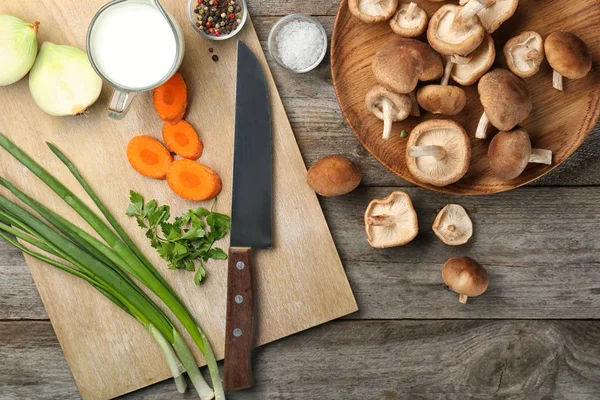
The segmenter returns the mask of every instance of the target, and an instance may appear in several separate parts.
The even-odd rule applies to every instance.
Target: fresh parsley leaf
[[[166,205],[159,205],[155,199],[145,203],[141,195],[131,190],[130,195],[131,202],[126,211],[126,215],[136,218],[138,225],[146,231],[146,236],[150,241],[152,246],[167,263],[169,269],[182,269],[195,272],[193,281],[197,284],[203,281],[206,276],[205,263],[210,260],[222,260],[227,259],[227,254],[220,248],[213,247],[215,242],[228,234],[231,224],[229,216],[214,212],[214,203],[210,210],[203,208],[192,209],[175,218],[173,222],[169,222],[170,216],[170,207]]]

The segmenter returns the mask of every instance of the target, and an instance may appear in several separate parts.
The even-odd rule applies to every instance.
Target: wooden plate
[[[342,0],[338,10],[332,37],[331,63],[333,82],[341,109],[346,119],[361,143],[374,157],[390,170],[406,180],[426,188],[441,192],[467,195],[488,194],[506,191],[533,181],[553,169],[565,160],[580,146],[600,117],[600,11],[600,2],[587,0],[521,0],[515,15],[501,26],[493,35],[497,54],[495,66],[506,67],[502,50],[507,39],[525,30],[535,30],[544,37],[557,30],[571,31],[581,37],[591,49],[594,64],[591,72],[583,80],[565,80],[565,92],[561,93],[552,87],[552,71],[546,61],[536,76],[526,80],[534,105],[532,113],[521,125],[529,132],[534,147],[553,150],[555,163],[551,166],[530,164],[520,177],[510,181],[502,181],[492,176],[488,170],[487,149],[489,140],[474,139],[475,128],[483,109],[479,101],[476,85],[465,87],[468,99],[465,109],[455,117],[435,116],[429,113],[394,124],[392,138],[386,142],[381,139],[382,123],[367,110],[363,100],[367,90],[376,83],[371,71],[371,62],[378,49],[394,35],[387,23],[373,24],[362,23],[349,12],[347,0]],[[410,131],[419,122],[433,118],[452,118],[463,125],[471,137],[472,155],[470,168],[466,176],[455,184],[444,187],[437,187],[417,182],[407,169],[405,158],[406,140],[398,136],[402,130]],[[443,3],[436,3],[423,0],[414,0],[431,16]]]

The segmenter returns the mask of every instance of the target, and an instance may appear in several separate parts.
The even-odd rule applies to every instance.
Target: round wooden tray
[[[390,170],[406,180],[426,188],[441,192],[466,195],[489,194],[510,190],[539,178],[563,162],[580,146],[600,117],[600,33],[600,2],[587,0],[521,0],[515,15],[501,26],[493,35],[497,54],[495,67],[506,67],[502,49],[508,39],[525,30],[535,30],[544,37],[557,30],[571,31],[581,37],[591,49],[594,63],[592,70],[585,78],[578,80],[565,80],[565,92],[561,93],[552,87],[552,71],[546,61],[536,76],[526,80],[533,102],[533,110],[528,118],[521,124],[530,134],[534,147],[549,149],[554,153],[552,166],[530,164],[520,177],[510,181],[503,181],[491,176],[488,170],[487,149],[489,140],[474,139],[474,133],[480,116],[483,111],[477,91],[476,84],[465,88],[468,99],[466,107],[459,115],[452,117],[438,116],[422,111],[422,117],[410,117],[406,120],[394,124],[392,138],[387,141],[382,140],[382,122],[374,117],[366,108],[364,98],[368,89],[376,83],[371,71],[371,62],[378,49],[394,35],[387,22],[378,24],[364,24],[350,13],[347,0],[342,0],[338,10],[332,37],[331,60],[333,82],[340,107],[346,119],[361,143],[377,160]],[[436,187],[416,181],[407,169],[405,160],[406,140],[399,135],[402,130],[411,131],[419,122],[433,118],[451,118],[463,125],[471,137],[472,153],[471,164],[467,175],[457,183],[444,187]],[[423,0],[413,0],[431,16],[444,2],[436,3]]]

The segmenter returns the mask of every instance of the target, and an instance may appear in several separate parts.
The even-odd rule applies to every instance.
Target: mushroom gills
[[[432,229],[437,237],[444,243],[448,245],[455,246],[466,244],[471,237],[473,232],[473,225],[471,220],[465,209],[461,206],[457,204],[448,204],[439,212],[433,224]]]
[[[415,238],[418,232],[418,224],[417,215],[412,204],[410,197],[404,192],[397,191],[391,193],[386,199],[375,199],[370,202],[365,212],[365,231],[370,245],[375,248],[386,248],[400,246],[407,244]]]
[[[488,34],[486,34],[481,44],[471,53],[465,57],[455,55],[451,57],[453,64],[451,75],[452,79],[460,85],[467,86],[474,84],[478,80],[490,69],[494,62],[496,53],[492,37]],[[468,58],[468,62],[464,63],[465,62]]]
[[[459,14],[455,14],[452,10],[442,10],[442,14],[439,21],[437,32],[439,37],[444,38],[443,40],[448,43],[455,44],[461,44],[472,35],[470,31],[471,26],[478,23],[472,19],[468,20],[466,19],[460,22],[458,30],[455,21],[457,19]]]
[[[387,4],[388,0],[359,0],[359,7],[360,11],[367,15],[377,17],[386,13],[387,11],[386,2]]]

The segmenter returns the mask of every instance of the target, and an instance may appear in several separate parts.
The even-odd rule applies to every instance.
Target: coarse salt
[[[322,54],[325,44],[325,38],[318,26],[312,22],[296,20],[288,23],[282,27],[277,35],[276,40],[279,56],[284,65],[293,70],[303,70],[310,67],[316,63]]]

